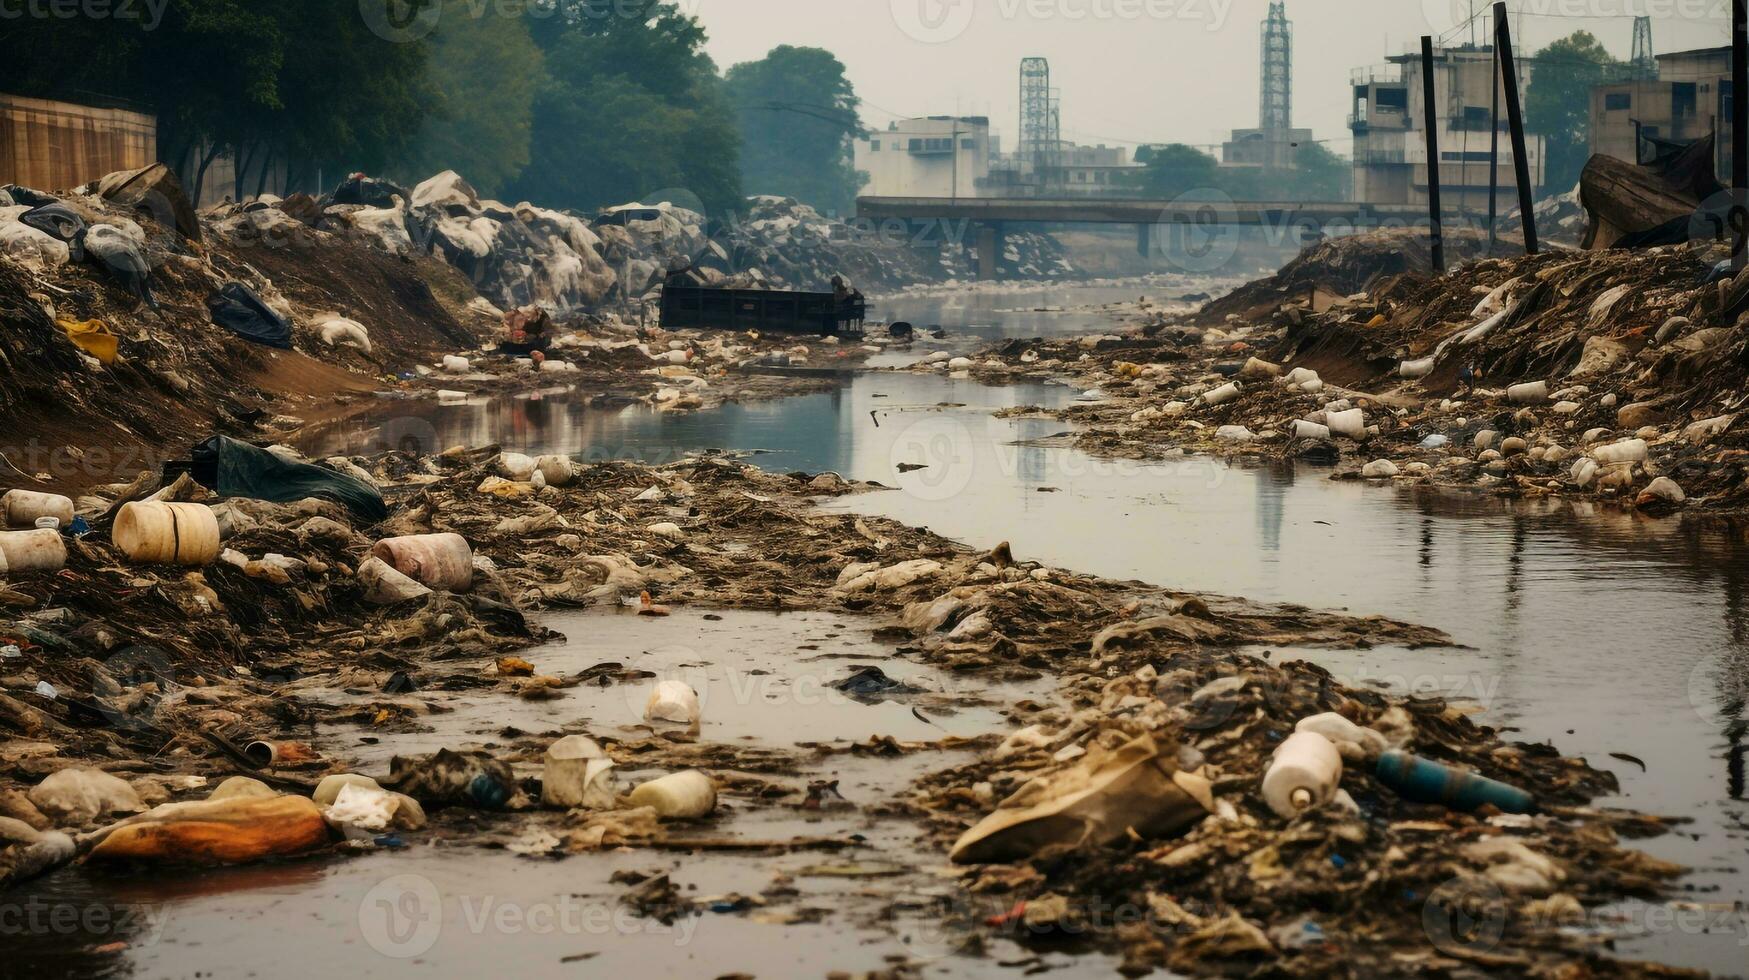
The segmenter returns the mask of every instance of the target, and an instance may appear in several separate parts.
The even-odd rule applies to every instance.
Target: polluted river
[[[1621,955],[1733,976],[1749,961],[1749,802],[1745,801],[1745,742],[1749,737],[1749,559],[1736,533],[1597,506],[1339,482],[1309,463],[1254,467],[1191,455],[1154,463],[1094,458],[1065,445],[1065,425],[1017,410],[1100,398],[1061,384],[995,387],[902,369],[935,349],[964,354],[993,339],[1098,332],[1108,323],[1084,304],[1135,299],[1139,288],[976,292],[970,301],[904,296],[882,304],[881,316],[944,330],[906,355],[884,353],[834,391],[683,414],[593,405],[564,389],[440,405],[393,402],[314,435],[301,448],[313,456],[413,443],[431,451],[455,444],[663,464],[702,452],[736,453],[767,472],[835,473],[893,489],[829,500],[822,507],[890,518],[984,549],[1006,540],[1016,556],[1111,579],[1398,619],[1447,631],[1455,647],[1293,651],[1353,685],[1450,699],[1522,741],[1551,744],[1616,775],[1621,795],[1597,801],[1692,821],[1640,846],[1690,868],[1674,902],[1613,907]],[[956,757],[947,750],[901,755],[829,753],[791,779],[819,788],[820,806],[730,814],[719,831],[756,839],[856,837],[865,845],[851,854],[615,851],[564,860],[430,845],[213,872],[133,877],[71,868],[24,889],[45,906],[74,903],[133,917],[129,927],[77,925],[75,932],[121,939],[115,948],[67,942],[64,935],[9,942],[8,959],[37,975],[247,976],[296,962],[301,973],[343,972],[373,949],[371,974],[623,970],[640,976],[809,975],[911,962],[930,975],[1109,975],[1116,959],[1078,949],[991,943],[980,957],[955,956],[961,939],[943,924],[947,887],[916,862],[913,825],[832,801],[875,803]],[[975,681],[908,660],[851,616],[682,609],[658,621],[615,610],[545,614],[543,623],[566,638],[528,652],[544,669],[567,674],[614,662],[689,682],[703,700],[702,738],[752,748],[1004,734],[1004,704],[1053,696],[1049,678],[1019,684]],[[507,729],[542,733],[582,718],[606,728],[636,721],[642,689],[604,685],[537,702],[430,692],[440,709],[421,732],[376,736],[345,725],[322,726],[322,748],[377,769],[391,756],[492,740]],[[703,913],[623,917],[618,897],[663,875]],[[842,691],[831,684],[871,664],[913,693],[901,699]],[[484,931],[515,934],[507,943],[470,942]]]

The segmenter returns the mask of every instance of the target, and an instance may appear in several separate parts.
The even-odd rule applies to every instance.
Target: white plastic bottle
[[[1329,738],[1314,732],[1298,732],[1287,739],[1277,748],[1273,761],[1263,780],[1262,788],[1265,801],[1275,813],[1285,818],[1292,818],[1308,808],[1330,801],[1339,787],[1342,773],[1342,758]]]
[[[693,819],[709,815],[715,808],[717,799],[715,785],[709,776],[697,769],[668,775],[640,785],[629,794],[628,801],[632,807],[652,807],[659,817],[666,819]]]

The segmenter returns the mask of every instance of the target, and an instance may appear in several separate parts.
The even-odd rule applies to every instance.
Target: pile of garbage
[[[295,244],[315,231],[352,238],[395,256],[434,254],[464,273],[483,297],[501,310],[537,304],[556,317],[567,317],[612,303],[650,300],[668,275],[690,273],[700,285],[827,291],[834,276],[843,276],[864,290],[893,290],[916,284],[974,278],[979,267],[975,244],[949,235],[944,242],[913,243],[911,235],[858,229],[791,199],[769,196],[748,198],[746,213],[720,221],[673,202],[631,203],[608,208],[591,218],[523,203],[512,205],[485,199],[457,173],[448,170],[409,190],[366,175],[354,175],[328,196],[264,197],[209,209],[202,216],[218,235],[236,243]],[[1061,245],[1044,233],[1020,232],[1009,235],[999,265],[1005,276],[1038,279],[1063,278],[1077,274]]]
[[[1364,274],[1358,263],[1395,241],[1389,233],[1321,244],[1241,302],[1222,301],[1189,318],[1146,314],[1111,336],[1012,343],[963,367],[985,380],[1066,376],[1105,393],[1110,400],[1064,413],[1087,426],[1080,445],[1096,452],[1147,457],[1194,448],[1221,453],[1303,458],[1338,464],[1337,476],[1431,481],[1518,496],[1594,495],[1661,513],[1697,506],[1730,510],[1749,506],[1749,476],[1738,426],[1749,348],[1742,319],[1749,306],[1749,277],[1730,275],[1722,245],[1708,243],[1478,259],[1438,278],[1410,269]],[[1290,297],[1254,318],[1214,309],[1266,303],[1264,297]],[[1366,288],[1338,295],[1362,280]]]

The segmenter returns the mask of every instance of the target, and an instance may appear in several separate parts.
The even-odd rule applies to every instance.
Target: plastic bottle
[[[372,547],[372,556],[383,560],[399,572],[432,589],[462,593],[471,587],[473,578],[473,555],[467,540],[455,532],[382,539]]]
[[[1238,383],[1231,382],[1204,393],[1201,397],[1203,404],[1210,406],[1217,406],[1238,398],[1242,389]]]
[[[1591,453],[1592,458],[1601,464],[1612,464],[1645,461],[1648,457],[1648,445],[1645,439],[1632,438],[1596,448]]]
[[[66,496],[15,489],[6,492],[0,499],[0,511],[3,511],[6,525],[17,528],[31,528],[42,517],[56,517],[61,526],[70,525],[75,515],[74,502]]]
[[[133,502],[124,505],[118,514],[112,531],[112,542],[132,561],[151,564],[207,565],[218,557],[221,545],[220,531],[216,517],[209,506],[197,503]]]
[[[1301,438],[1323,440],[1328,440],[1331,436],[1331,429],[1327,426],[1304,420],[1297,420],[1294,424],[1294,437]]]
[[[1381,754],[1374,770],[1380,781],[1406,799],[1421,803],[1438,804],[1463,812],[1474,811],[1486,803],[1508,813],[1530,813],[1536,810],[1536,801],[1528,792],[1468,771],[1458,769],[1399,750],[1391,750]]]
[[[1433,356],[1420,359],[1401,362],[1399,368],[1399,376],[1406,379],[1416,379],[1423,378],[1431,374],[1435,368],[1436,360]]]
[[[1314,732],[1298,732],[1284,741],[1276,750],[1273,761],[1263,780],[1262,789],[1266,803],[1280,816],[1290,819],[1306,809],[1330,801],[1339,787],[1342,773],[1342,759],[1336,748],[1328,738]]]
[[[60,571],[67,561],[67,552],[64,540],[58,531],[48,530],[0,531],[0,574]]]
[[[1302,718],[1295,726],[1295,732],[1312,732],[1323,736],[1334,743],[1351,743],[1376,752],[1382,751],[1388,747],[1385,737],[1375,730],[1361,726],[1335,711]]]
[[[1543,404],[1549,399],[1548,383],[1541,381],[1510,386],[1507,390],[1508,400],[1516,404]]]
[[[443,357],[442,366],[446,373],[457,375],[464,375],[471,372],[472,368],[470,360],[464,357],[451,355]]]
[[[640,785],[629,794],[628,802],[633,807],[652,807],[663,819],[694,819],[709,815],[716,807],[716,791],[714,783],[709,776],[699,770],[690,770],[662,777]]]

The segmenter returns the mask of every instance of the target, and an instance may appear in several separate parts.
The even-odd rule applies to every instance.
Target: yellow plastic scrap
[[[73,344],[105,365],[111,365],[117,357],[118,339],[101,320],[74,321],[69,319],[57,319],[57,326],[64,331]]]

